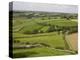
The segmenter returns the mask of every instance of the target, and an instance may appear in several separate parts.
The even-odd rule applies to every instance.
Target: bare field
[[[74,33],[67,36],[67,41],[70,47],[70,49],[74,50],[78,50],[78,33]]]

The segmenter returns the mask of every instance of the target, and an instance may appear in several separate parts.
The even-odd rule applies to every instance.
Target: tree
[[[36,29],[32,31],[32,34],[37,34],[38,32],[38,30]]]
[[[48,32],[52,32],[55,31],[55,26],[53,26],[55,25],[51,26],[48,28]]]

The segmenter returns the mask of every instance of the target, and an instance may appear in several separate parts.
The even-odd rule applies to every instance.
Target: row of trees
[[[44,21],[44,17],[47,17],[49,19],[53,18],[56,19],[58,18],[70,20],[71,19],[77,19],[77,14],[73,14],[65,13],[48,13],[42,12],[44,13],[38,12],[33,13],[35,12],[24,12],[26,13],[20,12],[21,13],[17,12],[19,13],[15,12],[13,14],[14,17],[25,17],[29,19],[34,18],[42,18]]]
[[[24,34],[36,34],[41,33],[52,32],[56,32],[54,31],[58,32],[59,35],[62,30],[62,33],[67,32],[69,33],[67,34],[69,34],[73,33],[78,32],[78,27],[76,26],[69,26],[71,27],[67,26],[59,26],[51,25],[51,27],[50,25],[48,29],[46,29],[46,31],[41,30],[39,29],[35,29],[31,31],[24,31]]]

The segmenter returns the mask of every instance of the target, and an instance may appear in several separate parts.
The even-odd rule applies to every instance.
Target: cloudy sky
[[[17,10],[22,11],[40,11],[53,12],[58,12],[71,13],[77,13],[78,11],[78,6],[76,5],[64,5],[54,4],[50,4],[44,3],[46,4],[42,3],[37,3],[23,2],[13,2],[13,10],[16,11],[16,10],[19,11]]]

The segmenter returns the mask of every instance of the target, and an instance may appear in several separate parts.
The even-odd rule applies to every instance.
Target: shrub
[[[31,31],[25,31],[22,33],[27,34],[31,34]]]
[[[57,49],[62,49],[63,51],[64,47],[54,47]]]
[[[39,32],[40,33],[44,33],[41,29]]]
[[[50,47],[51,46],[45,43],[39,43],[42,45],[46,47]]]
[[[55,31],[55,26],[51,26],[48,28],[48,32],[52,32]]]
[[[76,55],[78,52],[79,51],[75,51]]]
[[[38,30],[36,29],[32,31],[32,34],[37,34],[38,32]]]
[[[12,42],[16,43],[20,43],[20,41],[19,40],[15,40]]]

